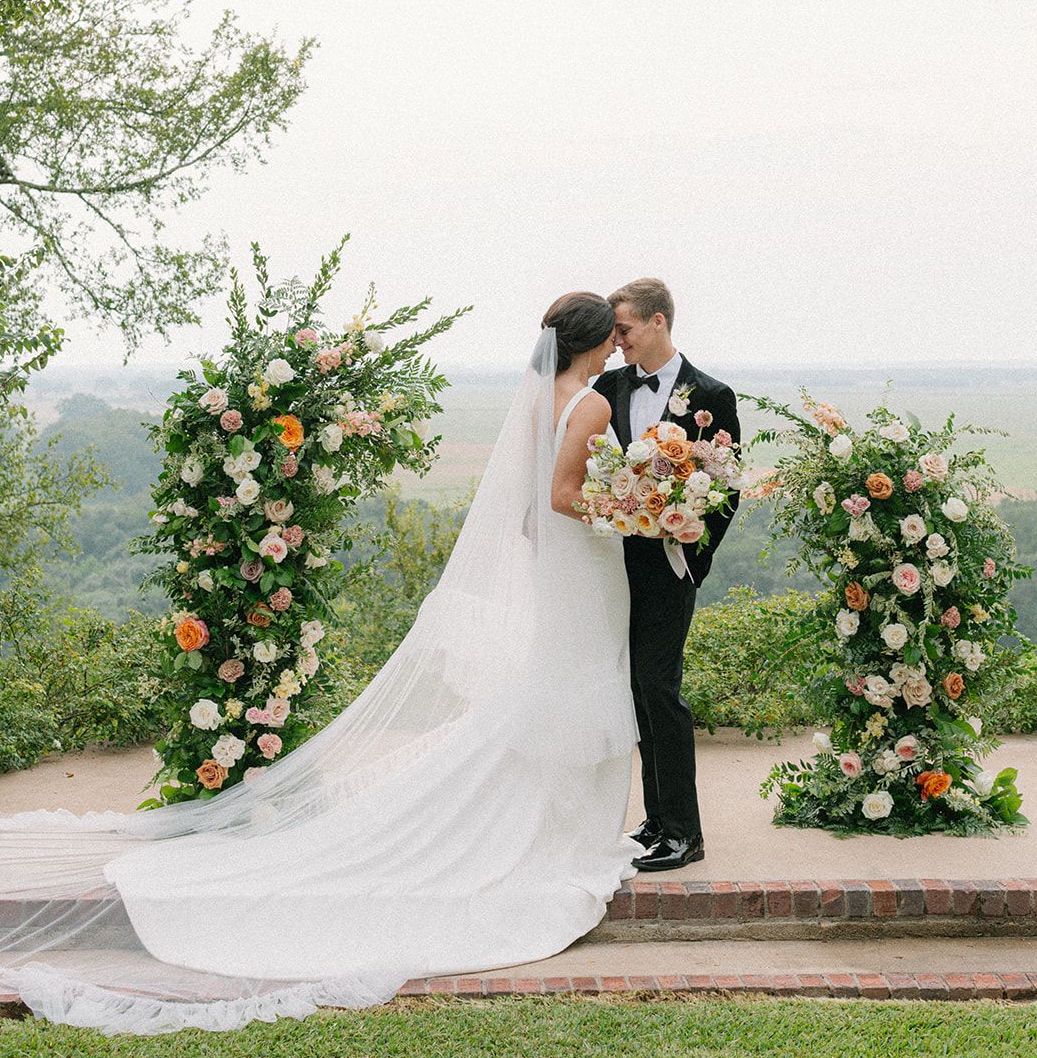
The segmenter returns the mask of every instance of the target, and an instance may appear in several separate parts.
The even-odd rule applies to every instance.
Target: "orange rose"
[[[943,679],[943,687],[948,696],[953,700],[957,700],[965,690],[965,683],[963,678],[958,672],[951,672]]]
[[[672,440],[659,444],[659,452],[672,463],[677,464],[682,463],[688,460],[692,452],[692,447],[691,443],[687,441]]]
[[[268,627],[271,623],[273,611],[266,603],[260,601],[255,603],[253,608],[249,612],[246,617],[247,624],[255,627],[264,628]]]
[[[302,444],[305,436],[303,425],[299,419],[293,415],[284,415],[273,418],[272,423],[284,426],[278,440],[290,450],[294,451]]]
[[[657,491],[653,491],[644,502],[645,509],[654,516],[658,516],[667,505],[667,499]]]
[[[656,424],[648,428],[641,436],[641,440],[658,440],[658,435],[657,428],[658,424]]]
[[[845,597],[847,605],[851,610],[862,612],[868,608],[870,600],[870,595],[859,582],[851,582],[845,589]]]
[[[916,782],[921,788],[921,799],[926,802],[930,797],[938,798],[948,790],[952,783],[952,778],[948,773],[939,771],[925,771],[916,776]]]
[[[196,770],[199,781],[204,788],[211,790],[220,789],[228,776],[228,770],[213,759],[207,759]]]
[[[685,481],[689,479],[696,469],[694,461],[689,459],[673,466],[672,475],[678,480]]]
[[[206,624],[202,621],[195,617],[187,617],[178,624],[175,629],[175,637],[178,644],[183,651],[190,652],[205,646],[209,641],[210,637]]]
[[[865,484],[870,496],[875,499],[884,500],[889,498],[893,495],[894,487],[893,482],[888,476],[883,473],[872,473],[867,478]]]

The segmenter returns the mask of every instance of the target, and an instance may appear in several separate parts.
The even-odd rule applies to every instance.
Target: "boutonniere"
[[[668,406],[669,411],[675,416],[680,417],[687,414],[689,407],[689,398],[694,386],[679,386],[674,389],[669,399]]]

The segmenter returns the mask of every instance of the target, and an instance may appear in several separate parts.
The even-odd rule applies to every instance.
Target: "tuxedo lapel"
[[[619,371],[616,388],[616,433],[624,452],[631,442],[630,405],[631,387],[626,369]]]
[[[669,405],[670,398],[677,389],[683,386],[691,384],[696,372],[688,360],[680,353],[681,364],[679,368],[677,377],[669,395],[663,412],[662,421],[672,421],[673,417]]]

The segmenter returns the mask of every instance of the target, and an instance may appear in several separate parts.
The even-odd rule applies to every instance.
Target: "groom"
[[[630,653],[632,690],[639,730],[646,820],[630,835],[645,847],[645,854],[632,862],[641,871],[667,871],[705,857],[695,780],[696,772],[693,720],[690,708],[680,695],[684,647],[695,605],[696,591],[708,574],[714,553],[731,520],[734,511],[706,516],[710,542],[699,551],[691,544],[674,551],[672,563],[661,540],[634,536],[624,538],[625,563],[630,587]],[[671,336],[674,313],[673,296],[659,279],[643,278],[623,286],[608,298],[615,311],[617,340],[628,366],[603,373],[593,387],[607,398],[612,408],[612,424],[624,449],[653,423],[669,419],[685,428],[691,440],[699,435],[694,415],[701,411],[712,417],[701,437],[709,439],[724,429],[735,443],[741,438],[734,393],[728,386],[698,370],[673,347]],[[681,393],[687,393],[687,406],[682,405]]]

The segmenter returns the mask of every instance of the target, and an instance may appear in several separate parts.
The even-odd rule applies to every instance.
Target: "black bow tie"
[[[654,374],[642,376],[638,375],[635,369],[631,371],[629,376],[631,389],[635,391],[642,386],[647,386],[654,392],[658,392],[660,383],[658,376]]]

